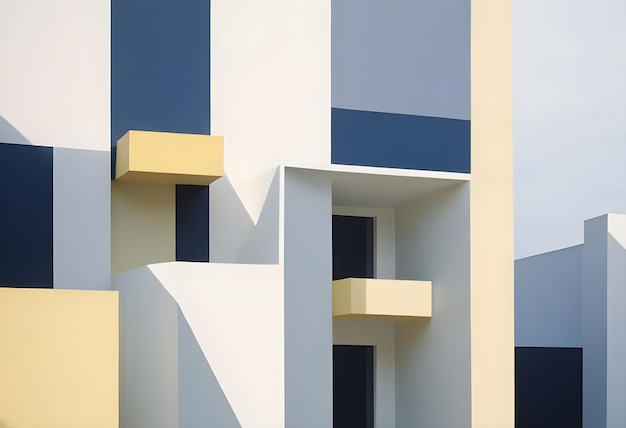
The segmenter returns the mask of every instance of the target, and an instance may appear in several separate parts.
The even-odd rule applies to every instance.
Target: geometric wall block
[[[561,348],[517,347],[515,351],[516,369],[515,373],[516,387],[516,428],[582,428],[582,378],[583,350],[579,348]]]
[[[111,41],[111,146],[129,130],[134,129],[202,134],[210,134],[210,27],[211,13],[209,0],[179,0],[174,2],[170,0],[110,0],[111,17],[110,21]]]
[[[111,285],[120,292],[120,363],[121,395],[120,418],[122,426],[137,428],[192,428],[196,427],[245,428],[284,427],[284,342],[282,266],[276,265],[260,265],[172,262],[139,267],[113,276]],[[250,350],[255,351],[254,364],[250,364]]]
[[[0,142],[0,286],[53,288],[53,149],[49,147],[7,144]]]
[[[369,111],[332,108],[331,163],[338,164],[453,172],[470,173],[470,121],[455,119]]]
[[[61,427],[68,428],[116,428],[118,424],[118,292],[108,291],[52,290],[5,288],[0,290],[0,426],[11,428]]]
[[[176,260],[176,186],[167,184],[154,184],[112,181],[111,186],[111,270],[113,274],[148,264]]]
[[[333,303],[333,318],[372,319],[389,320],[394,321],[419,317],[432,317],[432,283],[428,281],[418,281],[358,278],[348,278],[340,280],[333,281],[332,293]]]
[[[224,156],[223,137],[194,134],[183,134],[159,132],[139,131],[132,130],[127,132],[117,143],[116,180],[152,183],[199,185],[206,186],[224,175]]]

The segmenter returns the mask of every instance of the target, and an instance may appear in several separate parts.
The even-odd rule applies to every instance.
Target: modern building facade
[[[626,416],[622,400],[626,391],[626,377],[623,367],[626,347],[622,329],[625,324],[623,317],[626,256],[626,215],[608,214],[584,222],[584,244],[517,260],[515,264],[515,276],[518,415],[525,416],[522,426],[617,427],[623,425]]]
[[[104,355],[106,370],[87,387],[56,383],[58,400],[83,400],[99,409],[78,420],[58,411],[59,427],[114,427],[126,427],[417,427],[508,428],[515,422],[511,101],[511,2],[490,0],[404,1],[113,0],[44,2],[34,0],[1,5],[0,16],[2,75],[0,82],[0,192],[2,196],[0,258],[1,302],[30,309],[20,313],[32,323],[39,312],[25,293],[50,296],[48,311],[61,311],[69,324],[84,326],[97,309],[73,313],[62,306],[85,307],[80,299],[109,302],[89,340],[68,329],[63,353],[94,362],[92,354]],[[25,388],[22,409],[0,404],[0,423],[12,428],[42,426],[48,410],[33,412],[46,399]],[[5,367],[32,365],[44,357],[27,359],[18,338],[40,340],[0,313],[0,342],[11,338],[16,354]],[[22,378],[0,381],[0,397],[6,397]],[[58,369],[67,377],[85,377],[73,364]]]

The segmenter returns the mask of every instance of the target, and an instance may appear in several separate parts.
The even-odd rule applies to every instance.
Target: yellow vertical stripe
[[[472,101],[471,105],[472,173],[470,202],[471,218],[471,312],[472,428],[513,428],[515,411],[514,398],[514,365],[513,186],[512,105],[512,9],[510,0],[473,0],[471,12],[471,85]]]

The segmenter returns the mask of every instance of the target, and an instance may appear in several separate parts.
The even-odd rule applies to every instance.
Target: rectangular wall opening
[[[374,428],[374,346],[334,345],[333,350],[333,428],[351,428],[355,427]]]
[[[333,280],[348,278],[374,278],[374,218],[370,217],[364,217],[340,215],[333,215],[332,228],[333,274]]]

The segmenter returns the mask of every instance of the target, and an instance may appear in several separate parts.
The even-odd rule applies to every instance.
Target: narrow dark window
[[[374,278],[374,219],[371,217],[364,217],[333,215],[332,248],[333,246],[333,280],[341,279],[350,277],[359,278]]]
[[[334,345],[333,368],[333,428],[373,428],[374,424],[374,346],[360,346]]]

